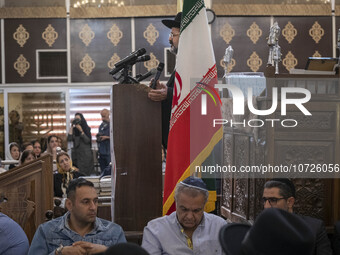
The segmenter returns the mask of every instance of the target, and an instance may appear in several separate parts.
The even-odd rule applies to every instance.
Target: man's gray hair
[[[189,186],[180,182],[176,185],[174,197],[176,202],[180,193],[185,193],[193,197],[195,197],[199,195],[200,194],[204,196],[205,202],[205,204],[208,200],[209,194],[208,190],[200,189],[201,188],[196,188],[193,186]]]

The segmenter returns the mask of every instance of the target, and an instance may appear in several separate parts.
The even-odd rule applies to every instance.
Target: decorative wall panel
[[[66,49],[66,19],[11,19],[9,20],[5,20],[5,40],[6,52],[5,56],[6,70],[6,83],[30,83],[41,82],[41,80],[36,80],[36,49]],[[43,82],[65,82],[65,79],[44,80]],[[53,27],[54,31],[44,33],[48,27]],[[21,61],[17,62],[19,58],[22,60],[24,56],[25,61]],[[46,41],[47,39],[50,44],[49,45]]]
[[[131,51],[131,19],[71,19],[71,64],[72,82],[115,82],[109,73],[116,62],[128,55]]]
[[[160,62],[164,63],[164,47],[170,47],[169,40],[169,34],[171,30],[161,23],[162,18],[136,18],[135,23],[136,49],[141,48],[145,48],[147,52],[151,57],[150,61],[142,63],[136,65],[136,74],[144,73],[153,68],[157,68],[157,66]],[[164,76],[164,72],[163,71],[160,80],[168,80]],[[169,17],[168,19],[173,19],[173,17]],[[153,77],[151,77],[145,80],[149,80]]]
[[[277,21],[279,26],[281,29],[281,35],[279,39],[279,44],[281,47],[282,59],[284,62],[279,63],[279,69],[280,73],[288,73],[287,68],[295,68],[304,69],[306,65],[308,58],[313,56],[315,54],[325,57],[332,57],[332,30],[331,32],[332,25],[331,17],[274,17],[274,21]]]
[[[224,69],[222,65],[222,61],[224,54],[226,48],[230,45],[233,47],[234,51],[233,59],[235,64],[231,71],[232,72],[263,72],[267,63],[268,53],[268,47],[266,41],[266,37],[268,36],[270,27],[270,17],[218,17],[212,25],[212,38],[217,65],[219,78],[223,77]]]

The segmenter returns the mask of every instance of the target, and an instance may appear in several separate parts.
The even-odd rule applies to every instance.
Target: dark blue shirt
[[[109,155],[110,153],[110,139],[107,139],[103,141],[97,140],[98,144],[98,152],[102,155]],[[97,138],[101,136],[110,136],[110,123],[108,122],[103,121],[100,126],[98,131]]]
[[[0,255],[27,255],[29,247],[29,243],[26,235],[21,227],[17,223],[7,216],[1,213],[0,214]]]

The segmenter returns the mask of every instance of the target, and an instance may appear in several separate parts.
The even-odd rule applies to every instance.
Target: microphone
[[[112,75],[113,75],[120,71],[122,69],[126,66],[128,65],[132,65],[135,63],[139,56],[141,56],[146,53],[146,52],[145,48],[141,48],[131,53],[126,57],[120,61],[115,64],[115,68],[108,73]]]
[[[155,69],[152,69],[148,72],[144,74],[139,77],[138,77],[137,81],[139,82],[145,79],[154,74],[156,74],[157,70],[158,69],[153,68]]]
[[[139,57],[138,57],[135,62],[136,63],[141,62],[145,62],[150,60],[151,59],[149,55],[144,55]]]
[[[159,79],[162,72],[164,68],[164,63],[161,62],[161,64],[160,62],[157,68],[157,72],[153,81],[150,87],[153,89],[157,88],[156,87],[157,82]]]

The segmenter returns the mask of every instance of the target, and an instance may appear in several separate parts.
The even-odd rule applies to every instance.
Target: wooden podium
[[[161,216],[162,208],[162,173],[161,150],[161,107],[160,103],[151,101],[147,96],[149,88],[142,84],[118,84],[113,86],[112,91],[112,112],[114,147],[117,168],[116,177],[115,205],[114,218],[115,223],[121,225],[124,231],[142,231],[147,222],[157,217]]]

